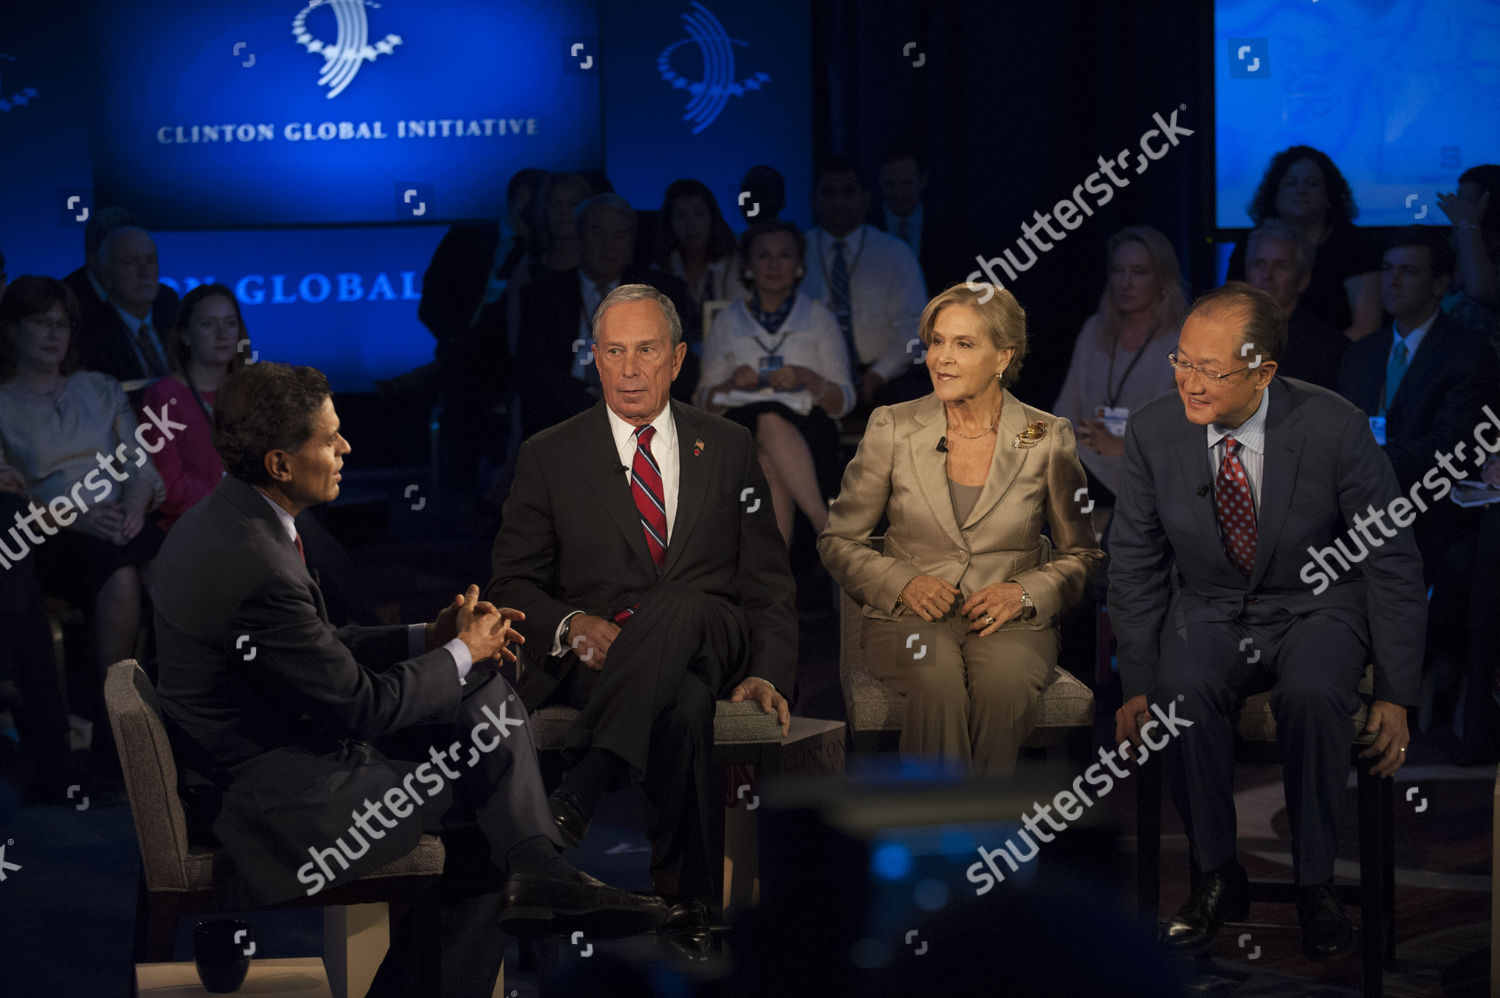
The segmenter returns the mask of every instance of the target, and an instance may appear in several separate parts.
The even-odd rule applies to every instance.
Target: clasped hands
[[[508,647],[511,643],[524,644],[526,639],[514,629],[514,624],[525,619],[525,613],[511,608],[497,608],[489,602],[479,600],[479,587],[471,584],[465,594],[459,596],[439,613],[434,621],[424,625],[428,650],[436,649],[456,637],[466,645],[475,664],[498,657],[509,663],[517,660],[516,654]]]
[[[785,365],[769,373],[766,381],[769,386],[778,390],[787,391],[805,388],[811,392],[816,400],[826,391],[827,380],[815,371],[799,365]],[[760,384],[759,372],[747,365],[740,365],[733,373],[730,380],[735,388],[754,391]]]
[[[958,608],[959,613],[971,621],[969,629],[987,637],[1021,612],[1024,589],[1019,583],[1009,582],[989,585],[969,596]],[[952,610],[962,592],[939,578],[929,575],[919,575],[907,583],[900,595],[901,602],[923,619],[932,622],[938,621]]]

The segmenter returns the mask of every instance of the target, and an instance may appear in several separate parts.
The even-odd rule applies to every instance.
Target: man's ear
[[[292,476],[289,464],[290,455],[284,450],[276,449],[266,453],[263,460],[264,467],[273,483],[279,485],[291,480]]]
[[[681,370],[687,350],[687,344],[684,342],[680,342],[673,348],[673,360],[672,379],[675,381]]]

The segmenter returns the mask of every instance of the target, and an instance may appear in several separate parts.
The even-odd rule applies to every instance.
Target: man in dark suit
[[[674,276],[633,264],[637,216],[626,200],[613,193],[603,193],[582,202],[577,210],[581,265],[526,287],[522,292],[520,330],[517,345],[517,370],[525,373],[519,385],[524,433],[527,437],[594,406],[601,394],[589,347],[593,340],[590,319],[604,297],[622,284],[647,284],[666,294],[686,319],[685,339],[690,349],[698,341],[701,322],[693,314],[686,285]],[[686,357],[684,375],[675,393],[686,402],[697,383],[698,359],[689,352]],[[485,309],[476,332],[485,339],[503,336],[503,328],[496,328],[504,310],[493,307]]]
[[[596,936],[650,930],[666,912],[661,902],[604,886],[563,863],[525,718],[507,681],[483,663],[507,652],[519,614],[479,602],[476,585],[426,625],[333,629],[316,582],[305,566],[293,517],[304,508],[336,498],[348,444],[341,434],[328,383],[317,370],[261,363],[229,378],[216,395],[215,443],[227,471],[216,491],[178,521],[157,559],[153,596],[159,657],[158,689],[195,825],[211,829],[258,901],[271,905],[346,883],[408,853],[425,830],[441,833],[448,848],[443,887],[443,994],[490,994],[503,951],[493,932],[580,931]],[[393,931],[394,944],[370,993],[407,994],[413,959],[405,933]]]
[[[140,225],[134,214],[124,207],[112,206],[99,209],[90,216],[84,228],[85,263],[61,279],[75,293],[81,308],[86,309],[91,305],[105,301],[107,297],[102,268],[99,259],[99,248],[105,236],[116,228]]]
[[[602,403],[524,442],[493,553],[494,574],[486,594],[524,611],[529,663],[517,685],[529,708],[557,701],[582,710],[567,743],[574,762],[552,797],[553,811],[567,841],[580,841],[601,795],[612,787],[639,780],[656,809],[652,870],[656,890],[675,905],[663,930],[663,943],[691,959],[705,959],[712,948],[708,911],[718,908],[712,866],[720,861],[704,838],[712,808],[723,806],[707,773],[716,698],[755,699],[787,729],[797,650],[794,584],[751,436],[736,424],[668,398],[686,352],[677,311],[668,297],[645,285],[625,285],[609,293],[595,314],[593,355],[602,389]]]
[[[1161,933],[1166,944],[1185,953],[1206,951],[1223,921],[1244,919],[1248,909],[1247,875],[1236,859],[1231,716],[1246,695],[1273,685],[1271,703],[1282,753],[1304,951],[1311,959],[1332,959],[1353,949],[1353,928],[1332,890],[1337,805],[1346,785],[1359,681],[1368,661],[1374,663],[1374,697],[1367,727],[1376,739],[1360,756],[1373,759],[1372,773],[1388,776],[1403,762],[1408,741],[1406,706],[1416,701],[1426,609],[1419,557],[1407,526],[1412,510],[1357,409],[1329,391],[1275,375],[1286,337],[1284,314],[1271,296],[1238,281],[1201,297],[1183,324],[1175,354],[1177,397],[1164,396],[1132,414],[1125,438],[1125,478],[1111,527],[1109,598],[1125,700],[1117,715],[1116,739],[1139,743],[1148,705],[1169,705],[1181,719],[1167,757],[1169,785],[1188,834],[1196,880],[1189,900]]]
[[[105,301],[93,300],[83,308],[78,333],[81,368],[104,372],[123,382],[160,378],[170,372],[168,339],[177,315],[178,295],[159,281],[156,247],[148,232],[136,226],[123,226],[106,233],[99,247],[100,272],[107,297]]]
[[[1287,349],[1277,369],[1282,376],[1310,382],[1324,388],[1337,391],[1340,361],[1349,341],[1338,331],[1299,306],[1302,294],[1310,283],[1314,251],[1301,229],[1281,219],[1269,219],[1250,232],[1246,248],[1246,282],[1272,295],[1287,318]]]
[[[898,147],[887,152],[880,163],[878,176],[882,203],[873,222],[879,228],[903,241],[918,258],[929,297],[933,297],[950,286],[963,280],[974,254],[967,252],[967,239],[939,213],[930,212],[924,198],[929,176],[913,151]]]

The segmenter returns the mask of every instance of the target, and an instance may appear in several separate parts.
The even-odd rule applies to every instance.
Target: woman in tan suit
[[[1005,387],[1014,382],[1026,350],[1025,313],[1009,292],[989,284],[956,285],[931,300],[921,316],[920,334],[935,392],[917,400],[875,410],[819,540],[819,553],[834,579],[864,607],[863,653],[871,673],[906,698],[906,719],[900,742],[902,756],[954,763],[983,777],[1008,774],[1034,725],[1038,695],[1059,654],[1056,616],[1079,599],[1089,575],[1102,559],[1090,521],[1084,476],[1069,421],[1021,404]],[[870,535],[884,516],[890,519],[882,552],[874,550]]]

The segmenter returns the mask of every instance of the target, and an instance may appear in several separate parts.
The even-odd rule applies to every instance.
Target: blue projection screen
[[[1260,0],[1216,0],[1215,47],[1217,224],[1221,228],[1249,227],[1247,209],[1272,154],[1294,144],[1309,144],[1328,153],[1349,181],[1359,207],[1360,225],[1447,224],[1434,199],[1435,192],[1455,190],[1460,172],[1475,164],[1500,162],[1500,5],[1490,0],[1341,0],[1337,2],[1265,3]]]
[[[254,5],[168,0],[109,0],[92,7],[89,18],[95,93],[92,133],[97,204],[127,204],[162,230],[498,217],[507,178],[522,166],[572,170],[602,167],[599,80],[587,57],[597,46],[597,10],[592,0],[550,0],[546,4],[453,0],[440,4],[398,0],[262,0]]]

